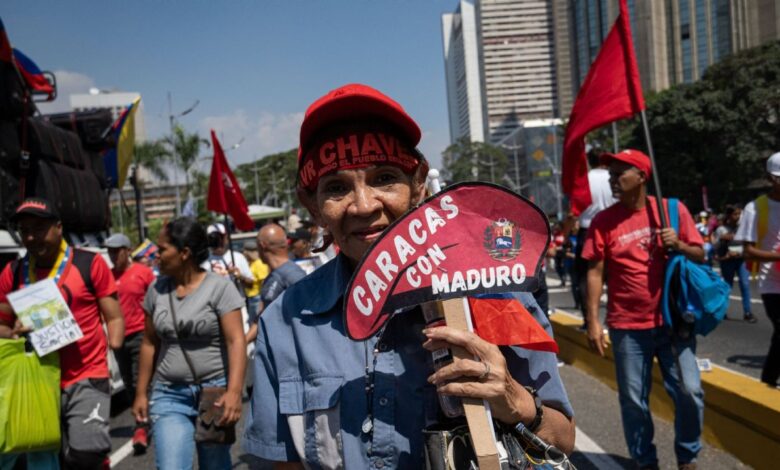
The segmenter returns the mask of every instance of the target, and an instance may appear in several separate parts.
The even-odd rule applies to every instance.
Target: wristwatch
[[[537,390],[531,387],[525,386],[523,387],[531,394],[533,398],[536,411],[535,416],[532,422],[525,427],[532,432],[536,432],[542,421],[543,417],[543,406],[541,400],[538,395]]]

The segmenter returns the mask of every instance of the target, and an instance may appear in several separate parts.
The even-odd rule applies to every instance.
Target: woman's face
[[[343,254],[356,263],[361,259],[369,247],[389,225],[422,199],[423,193],[423,183],[413,184],[413,176],[405,174],[400,168],[386,165],[350,170],[343,170],[324,176],[319,180],[316,192],[316,215],[320,223],[329,230]]]
[[[187,261],[185,253],[188,253],[188,250],[180,251],[171,243],[166,230],[162,230],[159,235],[157,241],[159,252],[159,266],[161,274],[170,275],[174,275],[182,269]]]

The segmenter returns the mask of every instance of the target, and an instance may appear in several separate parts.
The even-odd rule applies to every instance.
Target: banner
[[[429,198],[422,204],[394,222],[372,246],[355,271],[349,285],[344,312],[347,335],[354,340],[363,340],[373,335],[397,311],[429,301],[484,294],[535,290],[538,286],[537,276],[550,241],[549,223],[542,211],[524,198],[502,187],[486,183],[467,182],[451,186]]]

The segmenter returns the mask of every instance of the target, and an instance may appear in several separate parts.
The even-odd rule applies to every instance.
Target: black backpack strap
[[[73,248],[73,265],[77,268],[88,291],[94,295],[96,295],[96,290],[91,277],[91,266],[96,255],[94,252]]]
[[[12,261],[11,266],[12,271],[13,275],[12,288],[11,290],[14,291],[18,290],[21,282],[21,263],[19,259]]]

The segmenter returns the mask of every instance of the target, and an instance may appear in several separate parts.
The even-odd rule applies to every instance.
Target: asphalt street
[[[562,365],[560,372],[576,414],[577,433],[576,450],[571,459],[579,470],[603,470],[634,469],[632,462],[629,458],[623,438],[616,393],[604,384],[573,367]],[[112,468],[124,470],[154,469],[154,445],[144,455],[134,456],[130,444],[133,420],[128,409],[117,414],[112,420],[112,441],[113,447]],[[667,421],[655,419],[656,444],[662,469],[677,469],[673,448],[673,424]],[[705,444],[699,460],[699,468],[717,470],[751,468],[738,461],[731,455]],[[234,469],[264,469],[270,467],[245,454],[238,442],[232,449]],[[238,426],[243,429],[243,420]]]
[[[699,337],[697,341],[697,357],[709,359],[713,363],[758,379],[769,348],[772,331],[772,325],[765,312],[758,290],[757,281],[751,282],[751,302],[752,312],[759,321],[753,324],[743,321],[743,315],[740,292],[736,282],[732,291],[727,318],[712,332],[707,337]],[[550,307],[560,309],[577,315],[581,313],[574,308],[574,302],[569,283],[564,287],[560,287],[560,279],[554,274],[548,273],[548,286],[550,293]],[[601,319],[604,318],[605,311],[602,303]]]

